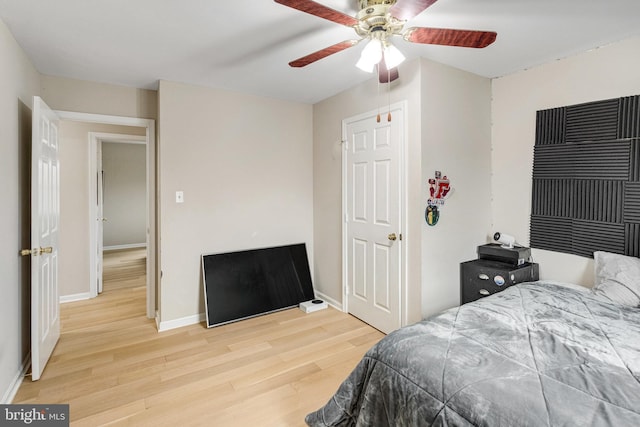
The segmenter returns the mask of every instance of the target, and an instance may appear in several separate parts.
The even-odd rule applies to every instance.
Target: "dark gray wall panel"
[[[625,254],[631,256],[640,257],[640,224],[634,223],[625,224]]]
[[[576,180],[573,185],[573,190],[572,201],[573,211],[571,217],[578,219],[601,222],[623,223],[624,181],[592,180]]]
[[[542,216],[532,216],[530,230],[530,246],[532,247],[554,251],[572,253],[572,239],[571,235],[572,225],[572,220],[569,218],[562,218]]]
[[[627,183],[626,182],[624,195],[625,199],[624,204],[624,222],[631,223],[640,223],[640,182],[631,182]]]
[[[537,112],[536,129],[536,145],[563,144],[565,137],[565,119],[566,109],[563,107],[552,109],[539,111]]]
[[[565,143],[590,141],[613,140],[618,139],[618,121],[619,99],[610,99],[612,100],[600,101],[566,107],[566,134]]]
[[[624,224],[620,224],[600,223],[592,221],[573,220],[572,225],[572,253],[587,257],[592,257],[594,251],[604,251],[616,253],[625,253],[625,229]]]
[[[630,97],[624,97],[620,99],[619,110],[619,122],[618,137],[622,139],[629,138],[640,137],[640,96],[634,96]]]
[[[630,155],[630,181],[639,182],[640,180],[640,140],[636,140],[631,142]]]
[[[573,186],[573,180],[538,179],[533,181],[532,215],[536,216],[571,217],[573,213],[572,195],[574,191]]]
[[[567,179],[571,178],[584,179],[629,180],[629,171],[630,141],[622,142],[592,143],[583,143],[534,146],[534,156],[533,179]]]

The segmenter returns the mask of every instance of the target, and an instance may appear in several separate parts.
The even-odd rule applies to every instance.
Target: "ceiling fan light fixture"
[[[386,65],[389,69],[394,68],[401,64],[405,60],[405,56],[401,52],[399,49],[389,42],[386,42],[384,50],[384,58]]]
[[[356,64],[357,67],[363,71],[367,72],[368,73],[372,73],[374,69],[375,65],[375,64],[366,61],[361,57],[359,61]]]
[[[376,64],[377,64],[382,60],[383,54],[382,42],[379,39],[373,38],[367,44],[362,51],[360,58],[356,65],[357,67],[366,72],[372,73]]]

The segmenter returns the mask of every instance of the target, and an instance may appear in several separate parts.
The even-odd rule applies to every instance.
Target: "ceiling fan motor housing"
[[[356,17],[360,23],[355,28],[356,32],[362,37],[367,37],[372,36],[375,32],[377,38],[381,38],[381,34],[389,35],[398,34],[404,25],[404,21],[399,21],[388,13],[389,9],[395,2],[395,0],[360,0],[360,4],[366,6],[359,11]]]
[[[394,5],[397,1],[398,0],[358,0],[359,8],[361,10],[371,6],[378,5],[386,5],[390,7],[390,6]]]

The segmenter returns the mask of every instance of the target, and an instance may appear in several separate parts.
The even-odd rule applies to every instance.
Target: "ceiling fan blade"
[[[416,43],[463,47],[476,48],[483,48],[493,43],[497,37],[497,33],[488,31],[463,30],[453,29],[447,29],[420,27],[413,27],[406,30],[403,36],[405,40]]]
[[[323,18],[336,23],[351,27],[358,24],[358,20],[350,16],[310,0],[273,0],[277,3]]]
[[[348,40],[333,45],[320,50],[290,62],[288,64],[292,67],[303,67],[331,55],[342,51],[346,49],[351,47],[360,42],[360,40]]]
[[[389,13],[396,18],[400,20],[407,20],[412,18],[416,16],[426,9],[438,0],[398,0],[396,4],[389,9]]]
[[[389,70],[386,65],[384,58],[378,63],[378,77],[380,83],[389,83],[399,78],[399,73],[397,67],[392,68]]]

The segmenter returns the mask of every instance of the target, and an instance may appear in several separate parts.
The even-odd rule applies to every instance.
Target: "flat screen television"
[[[300,303],[314,299],[314,294],[305,243],[291,245],[208,255],[202,255],[206,319],[208,328],[296,306]]]

